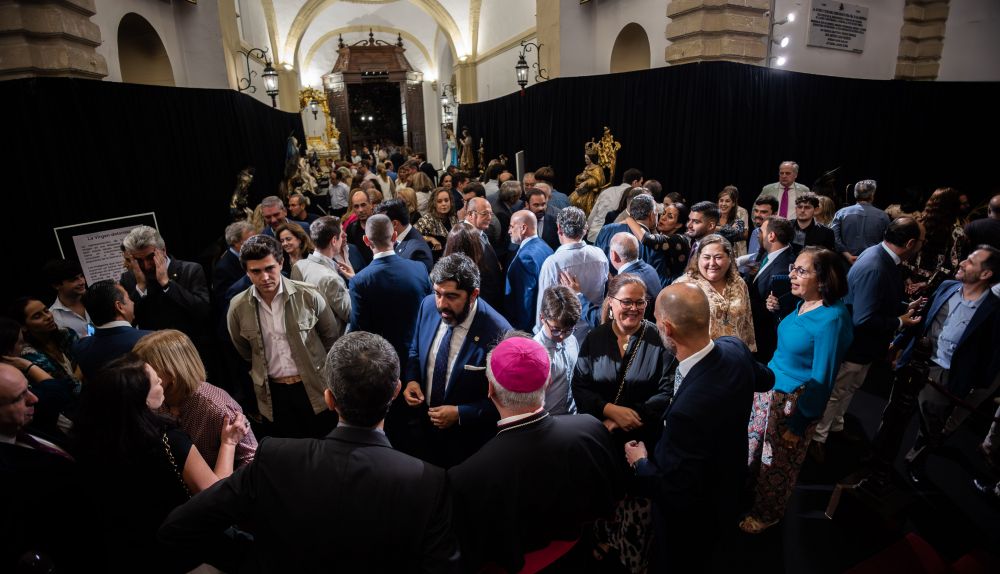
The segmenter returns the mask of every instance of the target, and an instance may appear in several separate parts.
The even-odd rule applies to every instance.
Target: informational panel
[[[515,153],[515,157],[516,175],[518,181],[523,181],[525,172],[525,152],[522,150]]]
[[[107,279],[118,280],[124,270],[124,263],[120,246],[123,239],[134,228],[145,224],[158,229],[154,212],[145,213],[54,228],[55,233],[61,256],[65,259],[78,259],[88,285]]]
[[[868,7],[827,0],[814,0],[811,9],[807,44],[810,46],[841,50],[857,53],[862,53],[864,48],[868,18]]]

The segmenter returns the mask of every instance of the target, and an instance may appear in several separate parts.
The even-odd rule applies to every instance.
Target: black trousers
[[[286,438],[321,438],[325,436],[337,425],[338,417],[336,412],[328,410],[315,414],[302,382],[291,384],[283,384],[268,380],[268,383],[272,398],[273,421],[268,425],[264,425],[264,436],[270,436]]]

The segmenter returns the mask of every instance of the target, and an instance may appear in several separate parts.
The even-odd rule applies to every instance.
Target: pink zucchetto
[[[542,345],[532,339],[521,337],[514,337],[503,341],[493,349],[490,358],[490,370],[496,383],[508,391],[522,393],[530,393],[541,389],[549,378],[550,364],[548,353]]]

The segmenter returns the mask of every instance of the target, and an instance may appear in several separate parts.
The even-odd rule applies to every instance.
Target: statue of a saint
[[[584,211],[588,216],[596,201],[597,196],[605,185],[605,178],[603,169],[599,163],[599,157],[592,141],[587,147],[587,151],[585,155],[585,165],[583,171],[575,177],[575,189],[569,198],[571,205],[578,207]]]
[[[463,128],[462,133],[460,159],[459,167],[464,172],[471,175],[474,166],[473,145],[474,145],[473,140],[467,128]]]

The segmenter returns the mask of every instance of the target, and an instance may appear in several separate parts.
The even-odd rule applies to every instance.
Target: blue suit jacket
[[[624,273],[638,276],[645,283],[648,302],[645,314],[645,318],[654,322],[654,304],[655,300],[662,288],[663,284],[657,272],[651,265],[640,259],[636,261],[633,265],[624,271]]]
[[[787,267],[795,261],[795,254],[790,246],[767,265],[766,269],[761,270],[753,277],[744,277],[748,286],[757,350],[756,359],[766,364],[772,358],[777,346],[777,334],[778,322],[793,311],[799,299],[791,294]],[[766,299],[772,291],[779,300],[779,311],[775,313],[766,308]],[[758,253],[758,263],[764,256]]]
[[[963,398],[972,388],[984,388],[990,386],[1000,367],[1000,355],[997,351],[1000,346],[1000,300],[990,292],[979,307],[966,327],[952,356],[948,379],[948,388],[957,396]],[[897,364],[897,368],[906,365],[911,359],[917,332],[922,337],[926,337],[933,322],[945,303],[961,288],[961,281],[946,281],[938,287],[922,323],[918,326],[901,335],[894,343],[898,346],[907,345]]]
[[[689,371],[665,412],[662,435],[650,460],[640,460],[636,467],[639,487],[653,498],[654,506],[654,530],[658,554],[657,569],[684,571],[700,570],[692,565],[703,564],[705,546],[711,547],[721,533],[735,523],[739,509],[738,498],[746,474],[746,413],[751,410],[754,393],[769,390],[774,384],[774,373],[753,359],[749,350],[741,340],[728,336],[715,339],[715,348]]]
[[[426,268],[428,274],[432,271],[434,263],[432,253],[429,246],[420,233],[416,228],[411,227],[409,232],[403,237],[399,238],[395,250],[397,254],[404,258],[422,263]]]
[[[538,298],[540,294],[538,290],[538,279],[541,267],[547,257],[553,254],[553,250],[543,241],[536,237],[518,250],[509,267],[506,278],[504,304],[505,315],[514,328],[530,332],[535,324],[535,313]]]
[[[131,327],[120,326],[104,329],[96,329],[93,335],[79,340],[74,343],[72,351],[85,378],[91,380],[102,367],[112,360],[122,356],[131,351],[137,341],[144,336],[154,331],[142,330]]]
[[[861,364],[869,364],[876,358],[884,356],[894,332],[899,326],[898,317],[905,312],[903,278],[898,266],[879,243],[863,251],[848,273],[849,292],[843,301],[851,308],[854,327],[854,340],[845,357],[846,361]]]
[[[397,255],[376,259],[352,278],[349,284],[352,305],[350,323],[350,331],[365,331],[380,334],[396,349],[401,365],[405,365],[416,322],[417,313],[424,298],[431,293],[431,286],[425,267],[419,263]]]
[[[660,250],[650,249],[640,242],[638,251],[639,259],[651,266],[659,278],[660,284],[669,284],[673,276],[670,269],[665,254]],[[594,244],[604,251],[610,262],[610,242],[614,235],[621,232],[632,233],[627,223],[615,223],[603,226]],[[612,266],[611,272],[616,274]]]
[[[448,375],[444,404],[458,406],[460,423],[445,430],[431,429],[437,438],[446,444],[445,449],[452,453],[449,463],[459,462],[473,453],[495,434],[495,424],[499,417],[497,410],[487,395],[488,384],[485,374],[486,355],[506,331],[511,329],[510,324],[485,301],[479,297],[475,316],[464,342],[457,355],[452,372]],[[434,295],[428,295],[420,306],[414,335],[409,351],[405,381],[416,381],[424,391],[427,383],[425,376],[430,350],[441,321],[435,302]]]

